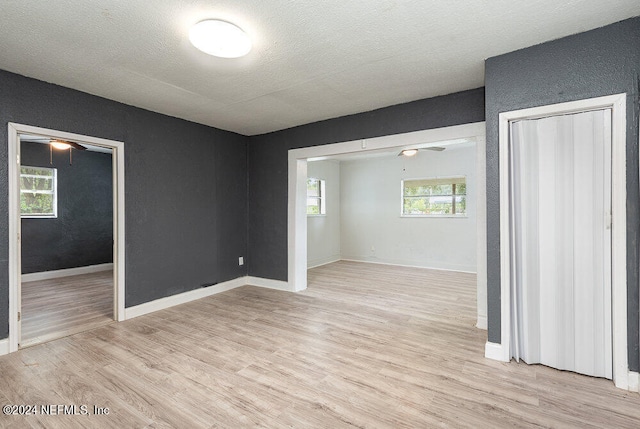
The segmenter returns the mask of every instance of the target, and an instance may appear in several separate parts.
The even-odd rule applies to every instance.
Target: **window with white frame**
[[[21,217],[26,218],[57,218],[57,172],[55,168],[34,167],[28,166],[20,166],[20,199]]]
[[[402,216],[414,216],[418,217],[423,216],[466,216],[466,178],[461,176],[460,177],[415,179],[402,181]]]
[[[326,210],[325,185],[325,180],[314,178],[307,178],[307,215],[326,215]]]

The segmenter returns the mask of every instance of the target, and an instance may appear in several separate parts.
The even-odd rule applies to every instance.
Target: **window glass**
[[[307,178],[307,215],[322,215],[326,214],[325,181],[321,179],[311,178]]]
[[[466,215],[466,181],[465,177],[453,177],[450,178],[416,179],[402,181],[402,216],[462,216]]]
[[[39,167],[21,166],[20,171],[20,197],[21,217],[57,217],[57,208],[56,169]]]

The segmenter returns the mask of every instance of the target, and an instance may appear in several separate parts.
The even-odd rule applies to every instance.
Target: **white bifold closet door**
[[[602,110],[512,122],[510,132],[510,205],[511,311],[511,356],[531,364],[536,363],[598,377],[612,378],[611,281],[611,110]]]

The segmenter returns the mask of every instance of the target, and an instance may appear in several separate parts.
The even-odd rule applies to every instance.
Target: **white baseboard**
[[[488,328],[487,316],[483,315],[478,315],[477,318],[477,322],[476,327],[479,329],[487,330]]]
[[[373,264],[395,266],[413,268],[418,268],[434,270],[454,272],[473,274],[477,274],[477,271],[458,269],[437,267],[418,265],[414,265],[397,263],[386,261],[374,261],[363,259],[346,258],[342,258],[339,260],[351,262],[368,263]]]
[[[206,287],[162,298],[125,309],[125,319],[129,319],[172,307],[233,289],[247,284],[246,277],[241,277],[236,279]]]
[[[640,373],[631,371],[629,371],[628,378],[628,390],[632,392],[639,392],[640,390]]]
[[[113,270],[113,263],[108,263],[96,265],[88,266],[57,270],[24,274],[21,275],[21,282],[25,282],[46,280],[70,276],[94,273]]]
[[[505,360],[504,355],[503,349],[502,345],[497,343],[487,342],[485,345],[485,358],[506,362],[509,360]]]
[[[9,339],[7,338],[0,340],[0,356],[8,354],[10,349],[9,344]]]
[[[157,311],[165,309],[230,290],[239,287],[247,285],[279,290],[286,291],[291,291],[288,282],[248,276],[245,276],[221,283],[206,287],[162,298],[125,309],[125,320],[130,319]]]
[[[308,261],[307,265],[307,269],[317,268],[318,267],[332,263],[340,261],[342,259],[339,257],[333,257],[335,258],[323,259],[325,260]]]
[[[288,282],[276,280],[247,276],[245,279],[247,285],[256,286],[266,288],[279,290],[292,292],[293,291],[290,287]]]

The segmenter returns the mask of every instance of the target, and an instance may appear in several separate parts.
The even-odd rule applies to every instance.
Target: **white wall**
[[[476,272],[476,188],[475,145],[462,148],[449,148],[442,152],[422,150],[412,158],[394,156],[362,160],[344,161],[340,163],[341,229],[340,239],[342,259],[385,263]],[[401,217],[401,179],[455,176],[467,177],[467,218],[411,218]]]
[[[340,204],[340,165],[338,161],[328,160],[330,161],[312,161],[307,163],[307,176],[325,180],[325,189],[327,197],[326,206],[326,215],[318,216],[307,216],[307,264],[309,268],[341,259],[340,254],[340,219],[341,215]]]
[[[476,144],[476,204],[476,235],[477,257],[476,264],[477,268],[476,272],[477,282],[477,327],[483,329],[487,330],[487,256],[486,251],[487,247],[486,224],[486,146],[484,138],[479,138]]]

